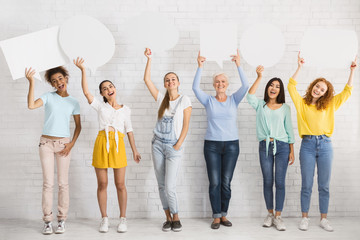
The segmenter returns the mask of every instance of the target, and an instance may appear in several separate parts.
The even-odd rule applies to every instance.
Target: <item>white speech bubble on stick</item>
[[[96,19],[89,16],[81,15],[70,18],[60,26],[59,39],[60,45],[67,56],[71,59],[75,59],[79,56],[85,60],[85,65],[90,69],[92,74],[94,74],[99,66],[101,66],[108,62],[113,56],[115,49],[115,42],[112,34],[106,26]]]
[[[58,43],[58,37],[59,27],[53,27],[48,29],[5,40],[0,42],[0,47],[1,47],[10,70],[13,80],[25,77],[25,68],[31,67],[36,70],[35,78],[41,80],[39,73],[40,72],[59,66],[66,64],[69,61],[62,51]]]
[[[164,51],[173,48],[177,44],[179,37],[179,33],[173,22],[173,19],[169,19],[159,14],[153,13],[145,13],[141,15],[133,17],[129,19],[124,23],[123,28],[124,35],[123,36],[126,42],[137,48],[150,48],[154,52]]]
[[[233,23],[214,23],[212,24],[202,24],[200,27],[200,52],[202,56],[206,57],[207,61],[215,61],[223,69],[223,60],[231,60],[230,55],[236,54],[237,48],[237,25]]]
[[[266,68],[274,66],[282,57],[285,49],[285,43],[283,35],[280,29],[271,24],[265,23],[256,24],[246,29],[241,38],[240,45],[240,50],[243,57],[247,63],[254,67],[261,65]]]
[[[302,40],[300,49],[301,53],[301,57],[303,57],[307,66],[317,67],[324,68],[335,68],[342,69],[349,68],[351,64],[354,60],[358,50],[358,40],[355,31],[347,30],[319,29],[317,28],[313,28],[306,31]]]

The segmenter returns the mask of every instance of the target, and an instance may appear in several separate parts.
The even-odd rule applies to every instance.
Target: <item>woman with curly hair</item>
[[[315,166],[317,164],[319,200],[319,206],[321,215],[320,226],[327,231],[334,231],[327,218],[329,200],[329,186],[331,174],[331,167],[333,156],[333,152],[331,138],[334,128],[334,115],[336,110],[350,97],[352,90],[352,84],[355,70],[357,66],[356,59],[351,65],[349,79],[344,89],[341,93],[334,96],[334,89],[331,83],[323,78],[319,78],[313,81],[309,86],[304,97],[301,97],[296,88],[297,83],[296,79],[301,68],[304,63],[304,59],[300,57],[300,52],[298,55],[298,68],[290,80],[288,85],[288,89],[297,111],[297,117],[299,134],[302,139],[300,151],[300,161],[302,181],[301,196],[301,203],[302,219],[299,226],[300,230],[307,231],[309,223],[308,214],[313,184]]]

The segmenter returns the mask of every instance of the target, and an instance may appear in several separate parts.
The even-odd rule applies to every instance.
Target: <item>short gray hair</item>
[[[213,75],[213,84],[215,82],[215,78],[218,76],[223,75],[228,82],[228,78],[229,79],[226,73],[222,72],[218,72],[214,74]]]

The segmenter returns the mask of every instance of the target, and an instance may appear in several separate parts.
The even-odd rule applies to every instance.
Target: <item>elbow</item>
[[[32,105],[28,105],[28,109],[31,110],[35,109],[36,108]]]

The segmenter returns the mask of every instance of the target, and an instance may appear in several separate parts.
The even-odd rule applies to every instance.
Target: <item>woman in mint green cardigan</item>
[[[269,227],[274,224],[278,231],[282,231],[287,230],[281,216],[285,195],[285,182],[287,167],[294,163],[294,151],[293,147],[294,139],[294,135],[291,120],[291,114],[290,107],[285,102],[284,86],[280,78],[272,78],[265,87],[264,100],[258,99],[255,94],[262,78],[262,73],[265,67],[258,66],[256,70],[258,76],[256,80],[249,90],[247,97],[248,102],[256,111],[256,123],[257,135],[259,142],[259,151],[260,163],[263,176],[263,191],[268,214],[263,223],[263,227]],[[274,179],[276,188],[275,201],[275,215],[274,217],[273,196],[273,191]],[[274,164],[275,166],[275,175],[274,172]]]

